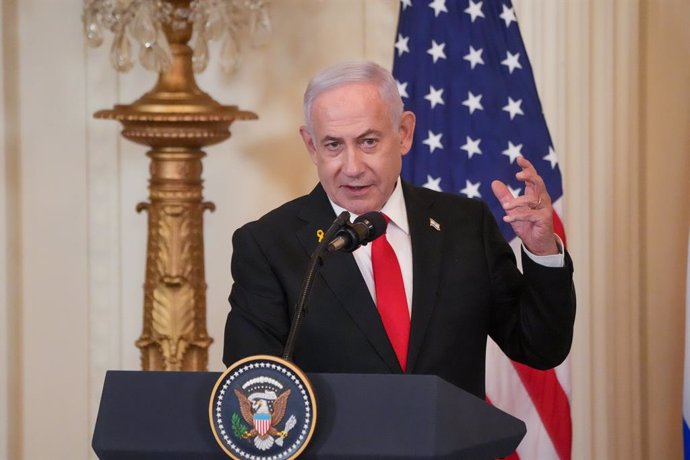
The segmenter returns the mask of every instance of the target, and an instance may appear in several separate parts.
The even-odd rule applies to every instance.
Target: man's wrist
[[[537,264],[548,267],[561,267],[565,266],[564,248],[562,241],[558,235],[554,234],[555,242],[558,253],[547,255],[537,255],[528,250],[524,243],[522,246],[525,254]]]

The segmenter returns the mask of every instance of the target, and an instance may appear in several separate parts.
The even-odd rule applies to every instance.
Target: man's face
[[[368,83],[354,83],[337,87],[322,94],[315,99],[312,108],[312,133],[302,126],[300,132],[311,157],[317,168],[319,179],[327,194],[336,204],[357,215],[380,210],[391,195],[401,170],[402,158],[411,148],[415,119],[411,112],[403,113],[399,126],[393,126],[390,110],[381,98],[376,85]]]

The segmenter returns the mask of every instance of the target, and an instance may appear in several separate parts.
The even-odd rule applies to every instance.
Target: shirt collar
[[[398,177],[395,187],[391,195],[380,211],[386,215],[394,225],[404,232],[404,233],[409,235],[409,228],[403,191],[400,177]],[[346,210],[335,203],[328,197],[330,203],[336,215],[337,215]],[[353,220],[359,216],[351,213],[351,219]]]

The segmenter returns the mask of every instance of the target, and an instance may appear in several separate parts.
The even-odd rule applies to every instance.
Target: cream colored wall
[[[569,247],[575,261],[579,306],[573,355],[574,459],[678,458],[680,454],[680,399],[684,269],[688,219],[690,96],[688,19],[690,4],[684,0],[600,0],[595,1],[514,0],[564,176]],[[93,111],[134,100],[151,87],[155,77],[137,67],[127,74],[117,76],[108,66],[108,49],[85,50],[79,23],[81,0],[5,0],[0,11],[0,34],[3,38],[0,114],[1,149],[0,232],[0,286],[0,457],[15,460],[86,458],[104,372],[110,368],[138,369],[138,351],[133,344],[140,333],[146,218],[133,212],[137,202],[146,200],[147,162],[143,148],[120,139],[116,123],[91,119]],[[221,345],[229,285],[230,237],[234,229],[286,200],[311,189],[316,178],[297,134],[302,91],[311,73],[325,65],[346,58],[370,58],[390,67],[398,0],[293,0],[272,2],[274,36],[268,47],[246,54],[240,71],[231,77],[221,74],[214,54],[210,68],[198,78],[201,86],[221,102],[258,112],[260,121],[234,123],[232,139],[210,149],[204,162],[205,198],[216,203],[218,211],[205,217],[209,333],[217,340],[210,352],[211,369],[221,370]]]
[[[11,458],[86,458],[89,449],[86,441],[89,431],[87,396],[90,390],[87,376],[89,353],[88,328],[89,310],[88,306],[87,225],[86,200],[89,195],[85,173],[87,165],[86,134],[84,52],[80,45],[80,21],[77,2],[55,2],[24,1],[16,3],[16,66],[6,68],[17,105],[6,116],[13,119],[17,141],[15,154],[19,164],[15,198],[19,207],[16,224],[20,232],[11,244],[19,250],[20,265],[9,267],[17,272],[19,328],[15,351],[21,358],[16,369],[12,369],[21,385],[19,396],[19,425],[16,433],[17,451],[10,454]],[[75,14],[67,14],[66,8],[71,7]],[[17,423],[11,415],[10,423]]]

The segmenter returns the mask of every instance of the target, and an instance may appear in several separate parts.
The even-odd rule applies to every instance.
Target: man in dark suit
[[[572,282],[572,263],[553,229],[551,200],[539,175],[528,161],[519,157],[517,178],[525,183],[525,194],[515,198],[503,183],[495,181],[491,187],[506,211],[505,219],[523,241],[523,275],[486,205],[482,202],[415,187],[400,181],[402,158],[411,148],[415,123],[414,113],[405,112],[391,73],[372,63],[358,62],[337,65],[320,72],[310,83],[305,94],[305,125],[299,130],[318,173],[320,183],[310,194],[290,202],[236,231],[233,241],[231,308],[225,330],[224,362],[228,365],[243,357],[255,354],[282,354],[309,257],[330,224],[343,209],[357,216],[370,211],[381,211],[390,219],[385,237],[392,247],[400,286],[396,314],[404,311],[403,323],[391,323],[377,298],[389,298],[377,274],[375,242],[350,253],[337,253],[327,258],[317,278],[294,354],[295,363],[308,372],[406,373],[435,374],[483,398],[487,336],[491,336],[510,358],[540,369],[555,367],[568,355],[572,338],[576,299]]]

